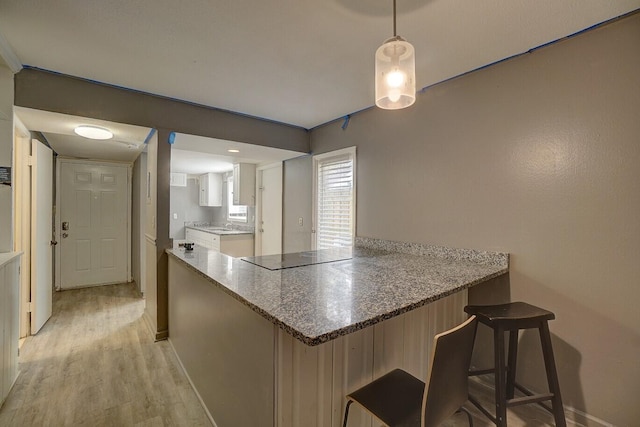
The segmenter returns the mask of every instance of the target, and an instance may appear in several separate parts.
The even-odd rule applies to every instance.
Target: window
[[[227,216],[228,220],[236,221],[241,222],[247,222],[247,206],[239,205],[233,205],[233,176],[229,176],[227,179],[227,188],[228,214]]]
[[[355,183],[355,147],[344,149],[320,155],[314,157],[314,223],[315,227],[314,240],[315,249],[323,249],[347,246],[352,246],[355,232],[355,202],[356,198]]]

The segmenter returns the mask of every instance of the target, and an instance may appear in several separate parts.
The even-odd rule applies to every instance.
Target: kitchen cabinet
[[[233,175],[233,205],[255,206],[255,191],[256,183],[255,179],[256,175],[256,168],[255,164],[240,163],[234,164]]]
[[[0,406],[4,401],[18,376],[18,354],[19,332],[19,272],[20,257],[19,253],[0,253]]]
[[[199,206],[222,206],[222,175],[215,173],[207,173],[199,176]]]
[[[253,234],[246,233],[240,234],[217,234],[190,228],[186,228],[185,237],[187,242],[192,242],[198,245],[221,252],[234,257],[254,256],[254,238]]]
[[[187,242],[192,242],[196,244],[207,248],[215,250],[220,251],[220,236],[215,234],[203,231],[186,228],[185,236]]]

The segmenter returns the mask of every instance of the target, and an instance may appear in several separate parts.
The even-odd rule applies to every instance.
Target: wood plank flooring
[[[54,296],[53,316],[38,334],[27,339],[23,345],[19,361],[21,374],[0,411],[0,426],[212,426],[182,371],[168,342],[153,342],[142,318],[144,303],[132,283],[57,292]]]
[[[153,342],[142,318],[144,302],[131,283],[58,292],[54,296],[53,316],[38,334],[27,339],[23,345],[19,361],[21,373],[15,385],[0,411],[0,426],[212,426],[209,421],[167,341]],[[509,427],[553,426],[552,416],[533,404],[508,410]],[[490,408],[493,392],[486,384],[490,384],[490,377],[483,383],[472,381],[470,390]],[[467,404],[473,414],[475,427],[486,427],[494,425],[471,405]],[[468,426],[464,414],[458,414],[445,423],[446,427]],[[569,425],[583,425],[567,419]]]

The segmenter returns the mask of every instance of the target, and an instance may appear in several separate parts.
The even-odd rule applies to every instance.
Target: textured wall
[[[386,111],[371,109],[354,115],[346,131],[341,129],[342,122],[333,122],[311,131],[312,152],[323,152],[357,144],[358,156],[357,235],[458,247],[511,252],[510,289],[489,298],[480,286],[471,292],[470,300],[521,299],[554,311],[558,317],[551,325],[565,404],[617,425],[636,425],[640,417],[637,400],[640,389],[640,370],[636,364],[640,350],[640,311],[636,308],[640,297],[640,142],[640,13],[622,20],[433,87],[418,96],[417,104],[404,111]],[[521,362],[524,382],[543,390],[540,365],[526,356]],[[534,335],[526,333],[520,340],[523,352],[534,348]]]

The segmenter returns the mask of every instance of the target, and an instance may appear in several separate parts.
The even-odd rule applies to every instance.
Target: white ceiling
[[[145,148],[145,141],[151,130],[151,128],[117,123],[101,120],[74,116],[19,107],[14,107],[15,113],[28,130],[41,132],[53,150],[60,156],[102,160],[133,162]],[[109,140],[93,140],[78,136],[74,132],[74,128],[80,125],[92,125],[108,129],[115,135]]]
[[[298,157],[305,154],[297,152],[254,145],[243,143],[177,133],[172,147],[171,160],[171,171],[192,174],[200,174],[210,172],[223,172],[232,171],[234,163],[249,163],[264,165]],[[239,153],[229,153],[229,149],[239,150]]]
[[[63,2],[12,0],[0,0],[0,32],[21,63],[27,65],[309,128],[373,105],[373,84],[374,52],[383,41],[392,35],[391,0],[341,0],[197,1],[183,2],[172,0],[68,0]],[[398,0],[398,33],[415,45],[418,88],[422,88],[564,37],[640,7],[640,0]]]

